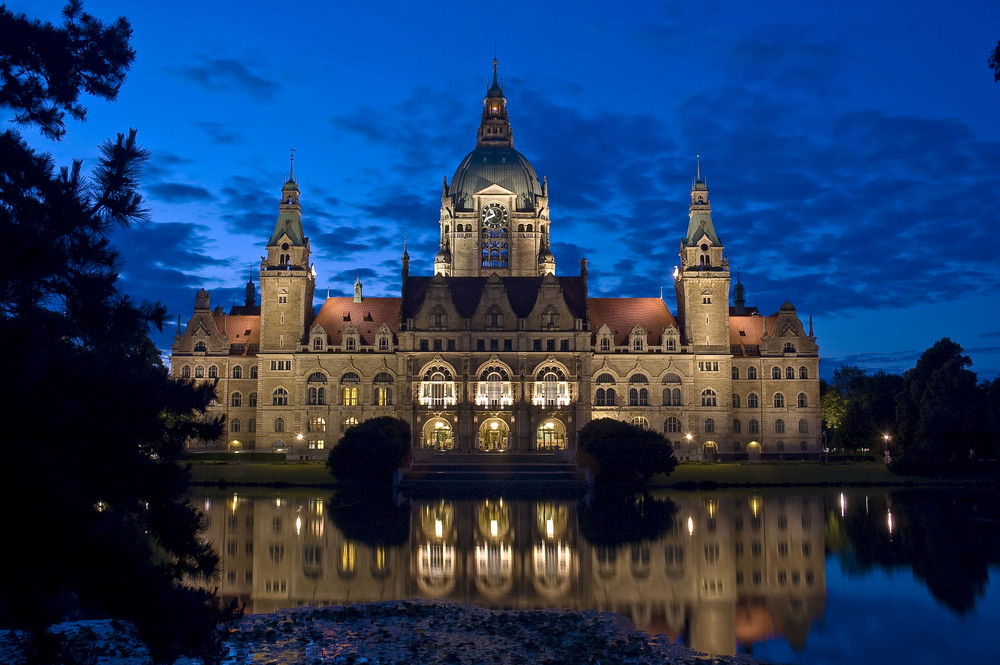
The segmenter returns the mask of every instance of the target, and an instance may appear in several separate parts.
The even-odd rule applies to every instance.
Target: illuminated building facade
[[[279,450],[295,458],[321,458],[346,428],[373,416],[389,415],[410,423],[418,457],[466,450],[496,453],[572,452],[579,429],[594,418],[615,418],[664,432],[682,459],[812,458],[820,454],[819,357],[815,334],[806,330],[789,301],[768,317],[745,305],[744,286],[737,281],[730,304],[731,270],[712,218],[708,189],[699,172],[690,192],[689,219],[674,272],[677,312],[672,314],[662,299],[590,297],[586,259],[575,276],[558,275],[550,245],[549,190],[525,157],[514,148],[504,93],[494,65],[493,85],[487,91],[476,145],[441,189],[438,250],[431,275],[410,275],[410,255],[403,249],[400,297],[364,297],[359,279],[352,297],[327,297],[314,312],[315,274],[302,221],[299,186],[291,175],[282,188],[277,221],[259,268],[260,304],[251,279],[244,306],[211,309],[208,292],[197,293],[193,315],[173,343],[171,362],[173,376],[217,382],[216,412],[227,416],[226,445],[231,449]]]

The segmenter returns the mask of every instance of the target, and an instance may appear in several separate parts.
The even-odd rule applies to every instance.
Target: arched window
[[[681,429],[681,424],[679,419],[673,416],[667,418],[664,424],[664,429],[666,433],[680,433]]]
[[[256,420],[251,418],[248,422],[248,431],[252,433],[257,431],[256,430]]]
[[[756,380],[758,377],[757,368],[752,366],[747,368],[747,379],[752,380]]]
[[[737,419],[734,419],[732,423],[733,431],[734,434],[738,434],[741,433],[741,421]]]
[[[632,387],[629,392],[629,406],[648,406],[648,390],[645,388],[638,389]]]
[[[771,373],[772,379],[781,379],[782,375],[780,367],[775,366],[771,368]]]
[[[254,365],[250,367],[249,378],[254,379],[258,378],[258,366]]]
[[[343,421],[342,426],[342,432],[345,432],[352,427],[358,424],[357,418],[353,417],[348,417]]]
[[[705,433],[714,433],[714,419],[710,418],[706,418],[704,422],[704,429]]]
[[[354,386],[348,386],[346,385],[342,387],[342,404],[346,406],[357,406],[359,402],[358,392],[358,388]]]
[[[230,432],[237,433],[241,431],[241,423],[239,418],[233,418],[230,422]]]
[[[634,426],[639,427],[643,429],[649,429],[649,424],[648,419],[642,416],[636,416],[631,419],[631,424]]]
[[[314,386],[309,386],[307,393],[307,405],[322,405],[326,404],[326,388],[322,386],[318,387]]]
[[[387,386],[376,386],[374,390],[374,404],[378,406],[392,406],[392,388]]]
[[[595,406],[605,406],[606,392],[604,388],[598,388],[595,395]]]
[[[793,367],[789,366],[790,367],[786,367],[785,374],[785,378],[788,379],[794,379],[795,377],[795,370]]]
[[[807,367],[803,366],[799,367],[799,378],[802,379],[808,379],[809,375]]]
[[[773,403],[775,408],[782,408],[785,406],[785,402],[784,397],[782,393],[775,393],[773,399]]]
[[[424,406],[447,406],[456,404],[454,381],[451,371],[446,365],[428,367],[422,378],[419,397],[419,403]]]
[[[735,408],[740,408],[740,396],[739,394],[734,392],[732,395],[732,400],[734,409]]]
[[[606,391],[606,406],[616,406],[616,394],[614,388],[608,388]]]
[[[747,396],[747,408],[758,408],[759,405],[758,396],[756,393],[749,393]]]
[[[748,422],[748,433],[755,434],[759,433],[759,424],[758,420],[754,419],[750,419]]]
[[[235,365],[232,369],[232,379],[241,379],[243,372],[241,365]]]
[[[629,384],[648,384],[648,379],[646,375],[639,373],[632,375],[629,379]]]
[[[240,407],[242,404],[242,394],[238,391],[232,393],[231,398],[231,407]]]
[[[341,376],[341,383],[359,383],[360,379],[359,375],[353,372],[348,372]]]
[[[597,376],[596,383],[599,384],[613,384],[616,382],[614,377],[608,373],[603,373]]]
[[[211,365],[208,370],[208,378],[218,378],[219,374],[218,366],[214,365]]]
[[[806,419],[800,419],[798,425],[798,429],[799,433],[808,433],[808,423]]]
[[[248,397],[248,405],[251,407],[257,407],[257,392],[251,392]]]
[[[680,388],[663,388],[663,406],[681,406],[681,392]]]
[[[282,406],[288,404],[288,394],[287,390],[282,387],[278,387],[272,394],[272,405],[277,405]]]
[[[313,432],[326,432],[327,427],[327,423],[325,419],[321,417],[314,417],[309,421],[308,426],[308,431]]]
[[[393,379],[391,375],[387,372],[380,372],[375,375],[374,379],[374,383],[393,383]]]
[[[741,377],[740,376],[739,368],[735,366],[733,366],[731,371],[732,373],[732,379],[737,380]]]
[[[774,424],[774,429],[776,434],[783,434],[785,431],[785,422],[781,419],[777,419]]]
[[[806,393],[799,393],[797,397],[797,407],[804,408],[808,406],[808,399]]]
[[[204,367],[199,365],[195,367],[195,378],[204,378],[205,374],[205,372]]]
[[[206,352],[207,348],[204,341],[200,341],[195,344],[194,348],[194,352]]]
[[[191,377],[191,367],[188,365],[184,365],[181,370],[181,377],[186,379]]]
[[[701,398],[702,406],[717,406],[717,396],[715,391],[711,389],[706,389],[702,391]]]
[[[324,373],[320,372],[315,372],[310,374],[307,380],[308,383],[327,383],[327,377]]]
[[[274,431],[279,433],[285,431],[285,422],[283,418],[279,417],[274,420]]]
[[[783,452],[784,450],[784,445],[783,441],[778,441],[776,445],[776,447],[779,452]]]

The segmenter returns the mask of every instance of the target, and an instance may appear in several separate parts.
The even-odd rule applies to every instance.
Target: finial
[[[289,180],[292,181],[294,180],[294,157],[295,147],[291,148],[290,161],[290,173]]]
[[[494,75],[496,74],[497,70],[497,63],[498,61],[496,55],[493,60],[493,67]],[[495,45],[495,51],[496,49],[496,43]]]
[[[697,181],[701,182],[700,165],[700,152],[699,152],[696,157],[697,163]]]
[[[813,318],[811,314],[809,316],[809,336],[812,337],[814,336],[813,323]]]

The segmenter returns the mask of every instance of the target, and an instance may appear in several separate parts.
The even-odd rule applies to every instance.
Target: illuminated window
[[[327,428],[327,423],[325,419],[321,417],[313,417],[309,422],[308,427],[308,431],[313,432],[325,432]]]
[[[354,417],[348,417],[343,421],[342,426],[342,432],[345,432],[352,427],[358,424],[358,420]]]

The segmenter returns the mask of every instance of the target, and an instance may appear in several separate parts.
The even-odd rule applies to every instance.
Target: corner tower
[[[312,306],[315,284],[315,275],[310,263],[309,239],[303,233],[299,200],[299,189],[290,168],[289,180],[282,186],[278,220],[266,247],[267,255],[262,257],[260,277],[261,299],[261,352],[295,352],[305,335],[307,327],[313,316]]]
[[[555,273],[555,262],[549,248],[549,217],[547,185],[540,181],[529,161],[514,148],[504,89],[498,78],[497,63],[494,58],[492,84],[488,85],[474,150],[462,160],[450,183],[445,179],[441,198],[439,251],[435,259],[435,273],[447,276],[539,276]]]
[[[728,262],[723,253],[724,248],[714,228],[707,185],[701,178],[699,161],[697,177],[692,187],[688,229],[680,247],[680,264],[675,273],[675,289],[679,319],[682,323],[685,343],[691,345],[696,353],[727,354],[730,348],[728,315],[729,307],[730,272]]]

